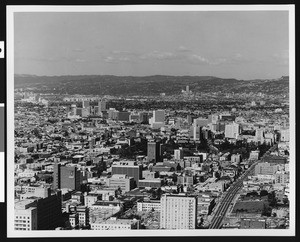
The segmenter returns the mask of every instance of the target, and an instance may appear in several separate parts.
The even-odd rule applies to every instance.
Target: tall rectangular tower
[[[89,101],[87,100],[83,100],[82,103],[82,108],[89,108],[90,106]]]
[[[98,101],[98,111],[101,112],[106,111],[106,101],[102,100],[100,101]]]
[[[160,122],[164,123],[165,119],[165,111],[163,110],[155,110],[154,112],[153,110],[153,115],[154,121],[155,123]]]
[[[55,163],[54,165],[53,180],[53,189],[58,189],[62,188],[60,186],[60,172],[61,164]]]
[[[60,169],[60,188],[68,188],[74,190],[80,190],[80,178],[81,174],[77,167],[72,167],[62,166]]]
[[[160,225],[160,229],[195,229],[197,221],[197,197],[192,196],[180,195],[166,195],[166,194],[161,197],[160,203],[161,202]]]
[[[155,163],[160,161],[160,144],[159,142],[151,141],[153,142],[148,142],[147,149],[147,153],[148,161],[152,163]]]

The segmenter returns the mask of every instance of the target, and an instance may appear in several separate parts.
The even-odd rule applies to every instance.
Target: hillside
[[[247,80],[225,79],[209,76],[163,76],[163,75],[139,77],[127,76],[96,75],[80,76],[41,76],[19,75],[15,75],[15,88],[33,88],[38,90],[43,93],[72,94],[111,95],[120,95],[124,96],[142,95],[146,96],[157,95],[163,92],[168,95],[179,94],[188,84],[193,92],[233,92],[237,93],[248,92],[260,93],[279,95],[288,95],[289,77],[283,77],[278,79],[268,80]]]

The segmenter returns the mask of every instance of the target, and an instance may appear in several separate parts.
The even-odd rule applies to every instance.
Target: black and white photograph
[[[7,204],[7,237],[32,237],[175,236],[295,236],[295,20],[294,5],[183,5],[63,6],[7,6]]]

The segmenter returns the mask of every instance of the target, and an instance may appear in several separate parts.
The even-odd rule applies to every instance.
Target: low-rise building
[[[97,220],[93,223],[91,223],[91,229],[94,230],[126,230],[139,229],[140,227],[140,220],[132,219],[118,219],[114,217],[109,218],[111,219],[103,220]]]
[[[155,211],[159,211],[159,213],[161,209],[161,205],[160,201],[152,200],[153,201],[149,201],[137,202],[137,211],[139,212],[146,211],[150,211],[154,210]]]
[[[107,183],[108,187],[115,189],[121,188],[120,189],[125,192],[132,190],[134,187],[134,178],[132,177],[128,177],[127,175],[123,174],[115,174],[111,177],[107,179]]]

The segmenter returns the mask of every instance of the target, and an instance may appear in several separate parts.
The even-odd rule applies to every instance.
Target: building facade
[[[137,165],[135,161],[125,161],[123,162],[117,162],[113,163],[112,168],[112,175],[119,174],[123,174],[128,176],[129,177],[133,177],[136,186],[140,185],[139,184],[139,179],[142,179],[142,169],[141,165]]]
[[[196,229],[197,213],[197,197],[191,196],[191,197],[183,195],[163,195],[161,198],[161,203],[160,226],[161,229]]]

